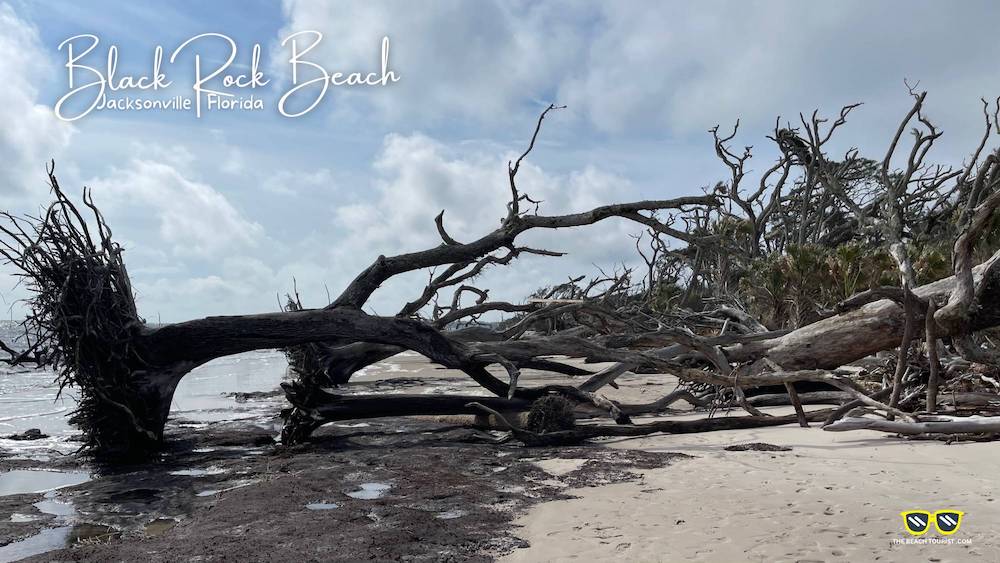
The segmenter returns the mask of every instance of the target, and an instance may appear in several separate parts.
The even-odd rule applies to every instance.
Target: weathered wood
[[[627,415],[631,415],[660,412],[666,409],[671,405],[682,400],[696,407],[710,407],[710,402],[697,397],[687,389],[676,389],[662,398],[652,402],[637,404],[619,404],[620,410]]]
[[[531,401],[498,397],[467,395],[437,395],[415,394],[373,395],[335,395],[329,394],[311,398],[307,401],[300,403],[290,394],[290,398],[297,407],[309,413],[318,421],[327,422],[356,419],[402,416],[437,415],[480,414],[481,410],[468,405],[474,402],[480,402],[502,412],[525,411],[531,407]]]
[[[634,364],[624,363],[617,363],[597,373],[579,386],[579,390],[593,392],[598,390],[606,385],[613,384],[616,378],[634,368]]]
[[[934,299],[929,299],[927,314],[925,320],[925,345],[927,354],[929,369],[929,374],[926,399],[926,411],[934,413],[937,409],[937,398],[938,392],[940,364],[938,354],[938,342],[936,321],[934,316],[936,312],[936,303]]]
[[[446,244],[422,251],[388,257],[380,256],[368,267],[358,275],[328,308],[332,309],[345,306],[361,308],[375,290],[390,278],[406,272],[446,265],[469,263],[502,248],[514,247],[514,241],[520,234],[533,229],[557,229],[590,225],[615,217],[621,217],[646,224],[651,220],[657,230],[680,240],[691,240],[692,236],[648,217],[642,216],[639,212],[681,208],[688,206],[717,206],[720,200],[714,196],[693,196],[664,200],[651,200],[601,206],[584,212],[558,216],[520,215],[510,217],[496,230],[468,244]]]
[[[904,316],[902,308],[894,300],[884,299],[869,304],[859,309],[821,320],[776,338],[727,346],[723,350],[731,363],[744,362],[766,357],[788,369],[833,369],[881,351],[896,348],[902,339],[904,328]],[[951,336],[956,328],[978,330],[995,326],[1000,320],[1000,292],[984,291],[979,296],[979,307],[970,317],[967,324],[942,327],[939,337]],[[932,297],[944,303],[956,285],[956,277],[952,276],[917,288],[912,293],[924,301]],[[973,274],[979,287],[993,286],[998,283],[997,266],[1000,262],[1000,251],[974,269]],[[989,277],[983,281],[984,273]]]
[[[549,446],[579,443],[589,439],[601,437],[632,437],[660,433],[677,434],[777,426],[798,422],[797,415],[759,417],[755,416],[731,417],[719,417],[684,421],[666,420],[637,425],[578,425],[574,429],[537,434],[512,425],[499,413],[484,405],[474,403],[473,406],[496,416],[507,425],[516,439],[529,446]],[[807,412],[806,419],[812,421],[822,420],[830,413],[829,409]]]
[[[1000,432],[1000,416],[992,417],[971,416],[967,417],[951,417],[937,416],[932,420],[913,422],[892,421],[880,419],[857,417],[844,418],[832,424],[824,426],[824,430],[836,432],[859,430],[872,430],[910,435],[926,434],[930,433],[941,434],[976,433],[985,433]]]
[[[842,391],[813,391],[815,392],[798,393],[799,400],[802,405],[813,404],[841,404],[851,399],[852,395]],[[758,407],[763,406],[775,406],[792,405],[791,397],[786,393],[775,393],[748,397],[748,403]]]
[[[794,387],[794,384],[785,382],[785,385],[788,395],[796,413],[797,418],[801,427],[807,428],[809,425],[804,412],[803,407],[797,392]]]

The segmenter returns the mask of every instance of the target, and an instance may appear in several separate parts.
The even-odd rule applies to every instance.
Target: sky
[[[980,99],[1000,96],[1000,48],[994,39],[1000,6],[986,2],[588,2],[584,1],[268,2],[262,0],[133,3],[0,0],[0,207],[16,213],[35,213],[46,203],[45,162],[55,159],[61,184],[72,195],[89,186],[124,250],[141,314],[151,321],[171,322],[211,315],[273,312],[294,281],[307,306],[322,306],[377,256],[429,248],[439,243],[432,219],[443,209],[451,236],[466,241],[494,229],[505,212],[507,161],[524,149],[538,115],[550,102],[568,106],[546,120],[538,145],[521,171],[520,184],[551,215],[619,201],[696,195],[728,174],[714,154],[708,128],[742,123],[734,146],[754,145],[751,169],[766,169],[779,154],[767,136],[778,117],[795,122],[800,111],[835,116],[842,105],[863,102],[842,132],[841,151],[853,146],[879,159],[910,103],[904,79],[928,92],[927,113],[945,132],[933,154],[936,161],[958,165],[976,144],[983,126]],[[118,75],[150,73],[157,44],[168,54],[189,38],[208,32],[225,34],[238,45],[232,72],[249,72],[253,44],[261,45],[260,66],[270,83],[253,91],[265,108],[253,111],[95,111],[72,122],[59,119],[52,108],[69,90],[64,39],[85,33],[100,37],[90,62],[100,67],[110,45],[118,47]],[[522,241],[569,253],[561,258],[525,257],[478,280],[497,299],[519,300],[536,287],[639,262],[630,236],[641,229],[622,220],[567,232],[530,234]],[[312,111],[295,118],[279,114],[276,101],[291,87],[288,36],[301,31],[322,31],[323,40],[308,57],[330,71],[378,71],[382,37],[390,38],[389,65],[400,80],[383,87],[332,87]],[[164,66],[174,85],[155,95],[190,94],[196,50],[209,66],[225,53],[207,40]],[[376,293],[366,310],[390,315],[422,290],[426,271],[392,280]],[[15,318],[25,293],[8,270],[0,280],[0,295]]]

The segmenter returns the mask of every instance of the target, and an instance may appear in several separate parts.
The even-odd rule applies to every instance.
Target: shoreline
[[[408,560],[413,561],[488,561],[526,545],[515,532],[513,519],[535,504],[567,497],[567,491],[639,479],[641,471],[666,466],[685,457],[673,453],[621,452],[595,445],[563,448],[526,448],[520,445],[483,443],[477,431],[440,421],[385,419],[359,424],[329,425],[310,443],[290,448],[259,446],[271,433],[254,425],[224,424],[202,431],[171,429],[171,446],[159,462],[117,469],[83,484],[59,490],[59,498],[75,506],[77,527],[98,533],[68,547],[23,559],[30,562],[58,560],[91,561],[122,560],[168,561],[198,557],[210,561],[288,558],[304,561]],[[50,518],[35,522],[0,526],[0,539],[23,538],[51,525]],[[18,495],[0,507],[0,519],[9,519],[11,512],[28,512],[44,495]],[[557,477],[543,470],[544,463],[568,459],[586,461]],[[16,462],[17,467],[26,468],[32,463]]]
[[[985,523],[1000,519],[1000,506],[991,473],[992,443],[946,443],[898,439],[873,431],[838,433],[792,426],[599,440],[580,446],[537,449],[489,442],[499,434],[469,428],[469,416],[390,418],[338,422],[323,427],[309,443],[288,448],[272,445],[278,426],[274,393],[260,392],[238,397],[240,413],[271,412],[269,416],[216,421],[172,419],[164,452],[159,461],[98,472],[97,479],[58,491],[56,501],[72,500],[80,543],[28,559],[32,561],[172,560],[203,556],[205,561],[258,560],[268,557],[302,560],[521,561],[552,560],[721,561],[888,561],[935,558],[944,561],[988,561],[1000,548]],[[343,392],[413,393],[468,392],[478,388],[461,373],[432,367],[421,357],[400,355],[355,379]],[[945,508],[964,510],[967,518],[956,538],[972,540],[964,545],[890,544],[907,538],[898,515],[901,510]],[[12,513],[30,514],[43,495],[0,496],[0,545],[56,525],[52,518],[10,523]],[[677,383],[670,375],[628,374],[605,392],[609,398],[626,402],[650,401]],[[78,457],[36,452],[0,456],[0,470],[35,468],[69,470],[79,467]],[[728,445],[767,443],[790,451],[726,451]],[[527,369],[523,380],[539,386],[556,380]],[[668,415],[675,420],[705,415],[678,408]],[[788,414],[791,407],[761,407],[770,414]],[[657,417],[640,417],[635,423],[648,423]],[[716,416],[744,414],[736,409]]]
[[[992,471],[998,456],[995,444],[984,442],[945,443],[902,439],[871,431],[840,433],[788,426],[682,435],[657,435],[605,442],[605,447],[654,452],[668,450],[693,456],[675,467],[643,471],[642,480],[573,492],[575,499],[554,501],[533,507],[515,522],[531,546],[499,559],[504,562],[592,560],[671,561],[756,561],[777,562],[814,561],[997,561],[1000,545],[992,524],[1000,519],[999,491]],[[965,520],[957,535],[944,538],[932,530],[917,544],[903,528],[900,512],[913,509],[965,511]],[[725,451],[726,445],[760,442],[788,447],[791,451]],[[784,409],[763,409],[773,414],[788,412]],[[931,543],[934,539],[950,539],[952,543]]]

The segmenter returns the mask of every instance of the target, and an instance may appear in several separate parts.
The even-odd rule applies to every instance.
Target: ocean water
[[[277,350],[258,350],[216,359],[193,370],[181,380],[173,399],[169,424],[179,424],[189,428],[198,428],[219,421],[245,420],[272,427],[285,401],[282,395],[238,402],[233,394],[275,391],[286,376],[287,362],[283,353]],[[80,445],[68,439],[78,432],[68,424],[68,418],[74,410],[76,398],[73,388],[65,388],[60,395],[55,373],[49,370],[0,365],[0,450],[20,452],[26,456],[52,449],[65,453],[75,451]],[[422,391],[414,391],[411,385],[390,383],[395,378],[438,376],[443,373],[432,369],[423,357],[413,352],[403,352],[396,356],[360,370],[349,385],[341,388],[342,393],[376,392],[388,394],[414,392],[485,392],[466,377],[461,377]],[[33,441],[17,441],[2,438],[31,428],[37,428],[51,438]],[[0,338],[14,347],[18,346],[16,324],[0,322]]]
[[[216,359],[193,370],[178,385],[171,408],[171,419],[179,423],[195,426],[221,420],[258,419],[262,422],[273,419],[279,411],[282,398],[238,402],[231,394],[273,391],[285,377],[287,363],[284,355],[278,350],[260,350]],[[75,406],[76,397],[72,388],[65,388],[60,395],[55,373],[49,370],[26,367],[0,367],[0,449],[19,451],[52,449],[73,451],[80,445],[66,440],[76,432],[67,421]],[[37,441],[15,441],[1,438],[37,427],[51,438]],[[0,336],[6,343],[17,342],[15,329],[11,323],[0,323]]]

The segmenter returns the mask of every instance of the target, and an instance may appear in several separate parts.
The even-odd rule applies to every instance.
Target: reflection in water
[[[219,467],[211,466],[203,469],[194,468],[169,472],[170,475],[199,477],[203,476],[223,474],[228,470]]]
[[[339,508],[339,505],[335,503],[321,502],[311,503],[306,505],[306,508],[312,510],[330,510],[334,509]]]
[[[277,350],[260,350],[217,359],[192,370],[178,385],[171,408],[171,417],[200,423],[241,419],[270,420],[280,410],[276,404],[283,400],[280,396],[270,400],[256,400],[239,403],[230,394],[274,391],[283,379],[287,365],[284,355]],[[75,405],[74,389],[67,387],[60,396],[53,371],[23,368],[0,368],[0,448],[30,457],[32,453],[53,449],[66,453],[74,452],[79,446],[66,440],[76,432],[68,423],[68,417]],[[14,441],[1,437],[36,428],[51,438],[33,441]]]
[[[81,534],[74,534],[73,518],[77,514],[72,503],[57,500],[58,491],[50,491],[45,494],[44,500],[34,504],[37,509],[44,514],[49,514],[56,517],[57,527],[45,529],[38,533],[25,539],[8,544],[0,548],[0,563],[14,561],[63,547],[81,538]]]
[[[12,470],[4,473],[0,473],[0,496],[16,494],[35,493],[40,493],[83,483],[90,480],[91,476],[88,472],[78,471],[13,470]]]
[[[391,485],[383,483],[362,483],[360,490],[347,493],[347,496],[357,499],[367,500],[378,499],[385,495],[390,490]]]
[[[273,401],[256,401],[238,402],[231,394],[274,391],[283,379],[287,366],[285,356],[277,350],[264,350],[244,353],[214,360],[195,369],[181,381],[176,390],[171,408],[171,417],[200,422],[273,417],[277,412]]]
[[[69,542],[72,526],[62,526],[60,527],[46,529],[35,535],[20,541],[10,543],[0,548],[0,563],[5,563],[15,561],[64,547]]]

